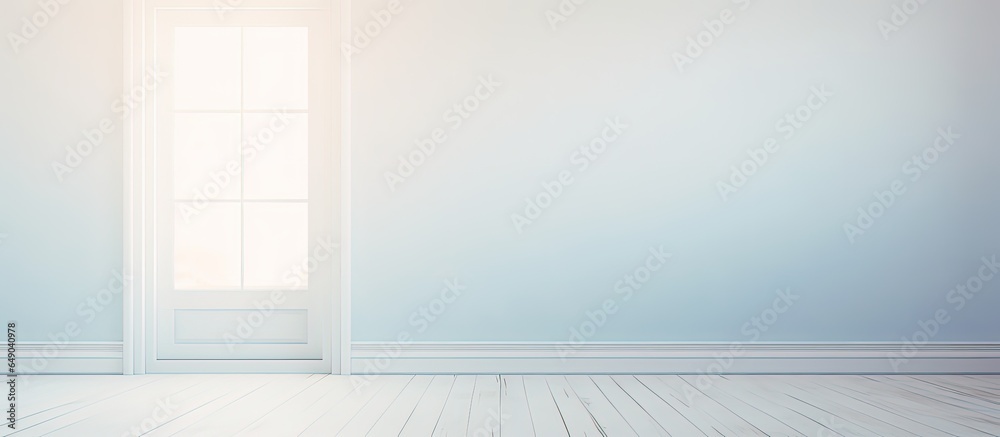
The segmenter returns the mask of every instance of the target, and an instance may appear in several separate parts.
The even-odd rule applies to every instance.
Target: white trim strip
[[[15,360],[17,373],[21,375],[44,374],[123,374],[123,342],[73,342],[65,344],[56,344],[49,342],[19,342],[16,346]]]
[[[690,374],[714,373],[733,374],[855,374],[1000,373],[1000,343],[934,343],[911,349],[900,343],[777,343],[735,344],[742,348],[735,352],[731,343],[594,343],[571,346],[564,343],[529,342],[521,343],[433,343],[429,342],[405,344],[374,342],[354,342],[352,353],[355,374],[467,374],[500,373],[514,374],[577,373],[603,374],[608,373],[667,373]]]
[[[135,220],[134,191],[134,179],[135,175],[133,125],[132,119],[128,119],[123,122],[122,130],[123,134],[123,263],[122,273],[125,278],[135,278],[134,227]],[[135,320],[134,316],[135,296],[133,281],[124,281],[122,297],[123,319],[123,347],[122,364],[123,374],[133,375],[136,369],[134,357],[135,339],[134,334]],[[122,89],[123,95],[127,95],[133,82],[134,54],[134,16],[133,1],[123,0],[123,78]]]
[[[343,375],[351,375],[352,364],[351,353],[352,349],[351,334],[352,289],[351,285],[352,277],[351,252],[352,254],[351,224],[352,198],[351,169],[352,164],[351,123],[351,61],[342,57],[340,50],[343,41],[350,41],[351,25],[351,1],[341,1],[340,6],[340,40],[335,46],[335,55],[341,68],[341,146],[341,191],[340,195],[341,221],[340,237],[341,251],[340,321],[340,347],[339,354],[340,358],[339,373]],[[334,317],[338,314],[334,312],[330,317]]]

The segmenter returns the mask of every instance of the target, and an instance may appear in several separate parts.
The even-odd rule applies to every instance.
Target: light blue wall
[[[122,140],[120,123],[82,163],[59,182],[51,163],[66,161],[66,149],[85,139],[83,131],[97,128],[101,119],[112,116],[112,102],[122,95],[122,2],[69,2],[15,54],[9,32],[20,34],[25,26],[21,20],[42,10],[36,1],[17,0],[0,4],[0,32],[4,36],[0,51],[0,233],[8,235],[0,245],[0,319],[18,321],[21,341],[48,341],[50,333],[58,337],[70,322],[80,327],[73,341],[120,341],[122,337],[121,294],[114,294],[107,305],[88,303],[87,298],[96,298],[122,266]]]
[[[354,220],[354,331],[356,340],[391,340],[404,330],[425,341],[566,341],[608,297],[621,306],[589,339],[597,341],[724,341],[753,339],[742,327],[772,306],[776,289],[788,288],[801,297],[758,338],[763,341],[900,341],[941,308],[950,318],[933,341],[1000,341],[1000,276],[960,310],[945,299],[950,289],[978,272],[980,257],[1000,252],[996,185],[1000,63],[995,24],[1000,4],[988,1],[930,2],[885,40],[876,25],[902,1],[753,1],[744,12],[734,2],[588,1],[553,30],[544,15],[560,2],[477,2],[429,0],[411,3],[353,60]],[[715,185],[769,137],[776,137],[782,146],[736,195],[723,202]],[[563,170],[571,171],[575,180],[540,218],[518,234],[510,217]],[[851,244],[842,227],[897,178],[908,188],[868,232]],[[724,9],[732,8],[737,20],[681,74],[671,57]],[[448,132],[448,139],[406,180],[390,190],[384,175],[437,126]],[[615,294],[615,283],[644,262],[648,247],[662,245],[674,258],[628,301]],[[629,129],[583,173],[571,161],[573,151],[601,132],[605,117],[626,119]],[[504,85],[456,130],[443,120],[445,110],[474,91],[478,76],[490,73]],[[952,126],[963,136],[917,182],[903,172],[903,163],[932,144],[940,127]],[[775,121],[806,102],[811,87],[822,84],[835,94],[791,140],[775,130]],[[431,323],[417,311],[432,303],[449,277],[457,277],[468,289]],[[364,20],[384,3],[372,0],[355,6],[355,19]]]
[[[996,187],[1000,53],[992,20],[1000,10],[996,1],[930,2],[885,41],[875,23],[890,16],[894,2],[753,2],[745,12],[732,2],[588,1],[553,30],[544,14],[560,2],[475,2],[424,0],[410,3],[353,59],[354,211],[354,339],[390,340],[407,331],[417,340],[566,341],[607,298],[621,306],[589,341],[748,340],[744,325],[772,305],[778,287],[801,296],[759,340],[843,341],[900,340],[941,308],[951,316],[934,341],[999,341],[1000,284],[991,282],[961,311],[945,297],[952,287],[976,274],[980,257],[1000,252]],[[50,166],[106,116],[121,91],[121,2],[72,2],[19,53],[0,46],[0,232],[9,235],[0,245],[0,318],[20,321],[22,341],[45,340],[72,321],[84,326],[74,340],[121,340],[119,297],[90,323],[76,311],[121,269],[121,126],[61,184]],[[721,200],[715,185],[769,137],[781,138],[782,149],[728,201]],[[908,191],[853,245],[841,227],[895,179],[904,180]],[[736,21],[682,74],[670,56],[726,7],[736,10]],[[538,220],[517,233],[510,217],[564,169],[575,178]],[[952,125],[963,137],[917,182],[902,173],[903,163],[933,143],[938,127]],[[805,102],[811,87],[823,84],[836,95],[789,141],[774,129],[775,120]],[[384,175],[437,127],[447,132],[447,140],[405,181],[390,191]],[[600,133],[607,117],[620,117],[629,127],[585,172],[571,161],[573,151]],[[673,256],[628,302],[615,292],[615,283],[645,262],[649,248],[661,246]],[[444,111],[476,90],[479,76],[491,75],[503,85],[455,130]],[[435,304],[446,279],[457,277],[466,290],[433,321],[424,325],[418,309]],[[0,31],[19,31],[20,17],[38,10],[36,2],[20,0],[0,5]],[[353,7],[360,25],[385,2],[364,0]]]

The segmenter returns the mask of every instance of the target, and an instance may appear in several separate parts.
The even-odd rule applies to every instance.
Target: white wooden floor
[[[522,436],[751,436],[1000,436],[1000,376],[726,376],[700,380],[687,376],[380,376],[356,391],[349,377],[325,375],[151,375],[147,376],[33,376],[18,387],[18,426],[14,436],[120,436],[125,435],[176,436],[486,436],[491,435]],[[0,435],[12,434],[4,427]]]

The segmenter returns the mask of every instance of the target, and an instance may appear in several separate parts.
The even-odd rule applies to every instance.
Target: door
[[[338,326],[332,319],[339,294],[339,174],[335,96],[338,85],[331,8],[183,8],[171,7],[152,10],[152,59],[154,68],[167,78],[155,92],[152,117],[154,276],[147,335],[147,368],[148,372],[332,372],[339,363]]]

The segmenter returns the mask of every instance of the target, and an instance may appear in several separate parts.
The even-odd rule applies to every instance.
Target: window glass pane
[[[257,110],[278,109],[292,109],[303,110],[308,109],[308,32],[306,27],[244,27],[244,108]]]
[[[175,289],[181,290],[226,289],[239,289],[241,285],[240,277],[241,267],[240,204],[236,202],[202,204],[178,201],[175,205],[174,224],[174,275]]]
[[[180,27],[175,29],[175,43],[173,80],[175,109],[188,110],[239,110],[241,103],[240,71],[241,45],[241,35],[239,27]]]
[[[271,288],[304,288],[307,284],[306,264],[308,251],[308,206],[304,203],[251,203],[244,203],[245,247],[245,270],[244,283],[246,289]]]
[[[174,199],[225,199],[238,200],[240,196],[241,143],[239,114],[199,114],[183,113],[174,115],[174,140],[173,155]]]
[[[244,145],[244,194],[246,199],[299,199],[303,200],[308,198],[308,114],[244,114],[244,137],[246,141]]]

